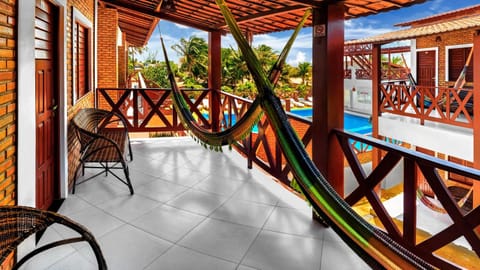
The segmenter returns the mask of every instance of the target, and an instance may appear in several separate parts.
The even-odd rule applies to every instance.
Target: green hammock
[[[270,77],[266,75],[253,51],[242,34],[232,14],[223,0],[216,0],[233,36],[236,40],[258,89],[258,95],[254,102],[264,111],[271,125],[283,152],[291,168],[295,178],[305,196],[319,214],[354,251],[372,267],[376,269],[434,269],[430,265],[396,243],[355,213],[350,207],[335,191],[321,174],[307,154],[303,144],[290,124],[279,100],[273,92],[274,84]],[[244,128],[238,128],[235,133],[225,137],[220,133],[211,133],[202,130],[196,125],[194,120],[183,97],[178,90],[171,69],[169,69],[169,79],[172,85],[174,103],[184,124],[200,139],[204,142],[218,146],[226,139],[229,144],[234,136],[244,132]],[[244,124],[253,124],[253,119],[245,120]],[[243,117],[252,117],[252,113]],[[167,66],[169,66],[168,58],[166,58]],[[260,116],[255,114],[255,120]]]
[[[212,149],[218,151],[222,150],[221,146],[233,143],[243,139],[250,133],[253,126],[257,124],[263,112],[260,106],[260,99],[255,99],[253,103],[241,118],[237,120],[233,126],[219,132],[213,132],[198,125],[195,120],[189,108],[189,107],[177,85],[170,65],[163,40],[161,37],[162,47],[166,63],[167,63],[168,77],[172,87],[172,98],[174,106],[184,127],[201,143],[206,147],[208,146]],[[291,37],[270,70],[268,79],[273,86],[278,82],[288,54],[297,36],[311,12],[311,10],[307,10],[295,30]]]

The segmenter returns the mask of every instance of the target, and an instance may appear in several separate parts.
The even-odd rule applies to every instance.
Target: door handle
[[[54,105],[49,109],[52,111],[56,111],[58,109],[58,105]]]

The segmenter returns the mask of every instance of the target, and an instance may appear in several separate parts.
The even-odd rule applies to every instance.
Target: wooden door
[[[36,0],[35,31],[36,87],[35,91],[36,103],[35,109],[36,113],[36,207],[42,209],[47,209],[52,205],[53,201],[56,197],[59,183],[58,179],[58,140],[59,142],[58,118],[56,112],[58,105],[58,88],[56,82],[56,55],[57,39],[56,34],[58,27],[56,20],[57,16],[56,7],[49,2],[44,0]]]
[[[417,84],[420,86],[427,86],[434,87],[436,84],[436,72],[435,68],[436,58],[436,52],[433,50],[429,51],[425,51],[417,52]]]

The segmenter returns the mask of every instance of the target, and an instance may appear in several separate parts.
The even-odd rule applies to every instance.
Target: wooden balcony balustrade
[[[388,67],[390,68],[382,69],[382,80],[406,80],[408,77],[408,70],[405,68],[392,68]],[[371,70],[365,69],[356,69],[355,72],[355,78],[359,80],[371,80],[372,78],[372,74]],[[352,73],[350,69],[346,70],[344,70],[345,75],[344,76],[345,79],[351,79]],[[350,77],[347,77],[348,73]]]
[[[441,176],[445,172],[457,174],[480,181],[480,171],[459,165],[376,139],[336,129],[334,132],[339,141],[345,156],[359,186],[344,199],[349,205],[354,205],[364,198],[367,199],[376,217],[377,225],[393,239],[423,259],[442,269],[457,269],[456,264],[469,269],[478,264],[480,253],[480,241],[478,230],[480,223],[480,207],[475,207],[467,212],[458,205]],[[403,160],[403,196],[401,208],[401,220],[397,217],[390,216],[383,202],[375,190],[376,186],[380,185],[393,168]],[[417,193],[419,188],[417,182],[417,173],[422,173],[434,193],[435,197],[446,212],[441,214],[432,210],[428,214],[429,218],[419,215]],[[362,142],[383,151],[383,157],[377,167],[367,174],[361,165],[350,144],[350,140]],[[432,231],[427,231],[423,228],[419,229],[419,220],[435,223]],[[439,224],[442,220],[446,223],[439,229]],[[453,242],[459,239],[463,240],[463,244]]]
[[[464,88],[459,89],[440,87],[410,86],[401,81],[399,82],[382,83],[380,86],[380,92],[379,113],[390,113],[419,119],[422,126],[426,120],[451,125],[469,128],[473,128],[473,90]]]
[[[350,69],[344,69],[344,79],[352,79],[352,70]]]
[[[476,207],[467,212],[458,205],[442,178],[441,173],[453,173],[476,181],[480,180],[480,171],[439,159],[373,138],[336,129],[334,133],[340,144],[358,185],[344,200],[352,206],[367,200],[376,225],[394,240],[424,259],[444,269],[458,269],[449,261],[452,257],[456,258],[454,264],[469,267],[472,263],[478,263],[480,252],[480,241],[477,229],[480,225],[480,207]],[[97,106],[109,106],[113,110],[123,114],[129,121],[131,131],[182,131],[183,127],[179,122],[172,107],[168,89],[97,89]],[[256,130],[242,140],[235,143],[234,148],[245,156],[249,167],[255,164],[288,186],[291,180],[290,169],[287,164],[267,119],[263,116],[256,126]],[[448,224],[436,232],[426,232],[417,225],[425,217],[419,216],[417,194],[418,187],[416,175],[421,173],[432,189],[436,198],[446,212],[442,218],[448,220]],[[404,85],[387,85],[382,88],[382,108],[390,113],[394,110],[407,111],[401,106],[414,106],[418,112],[429,111],[425,106],[416,107],[417,92],[422,100],[422,88],[409,89]],[[403,179],[399,179],[401,183],[403,203],[400,216],[391,216],[376,189],[400,162],[403,162]],[[253,101],[221,91],[220,118],[220,129],[228,128],[248,110]],[[209,98],[210,90],[183,90],[193,114],[197,116],[200,124],[210,129],[210,119],[200,107],[205,105],[203,100]],[[310,119],[288,114],[289,118],[310,154],[312,133]],[[384,153],[379,165],[368,175],[361,165],[356,154],[370,150],[378,148]],[[464,100],[452,93],[450,100],[457,100],[459,104],[457,110],[449,109],[454,114],[461,109]],[[458,248],[457,241],[461,238],[468,247]],[[423,93],[434,101],[439,99],[429,93]],[[157,119],[159,126],[151,119]],[[438,213],[432,212],[437,217]]]
[[[128,128],[130,132],[174,132],[183,131],[184,127],[180,122],[174,109],[170,97],[171,89],[149,88],[99,88],[96,92],[96,108],[114,111],[125,117],[128,121]],[[192,112],[201,124],[207,128],[210,128],[210,123],[201,111],[202,102],[211,93],[206,89],[184,89],[183,93],[186,101],[192,109]]]

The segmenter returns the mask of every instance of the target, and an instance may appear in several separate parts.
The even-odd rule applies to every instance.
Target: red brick
[[[6,93],[8,94],[0,95],[0,104],[3,104],[11,102],[14,100],[14,94],[12,93]]]
[[[16,108],[16,104],[14,103],[10,104],[7,106],[7,112],[10,113],[15,112]]]
[[[8,16],[4,14],[0,14],[0,23],[6,24],[8,21]]]
[[[0,72],[0,81],[10,81],[14,79],[14,72]]]
[[[9,177],[13,175],[14,175],[16,170],[14,166],[10,167],[9,167],[6,172],[6,176]]]
[[[12,49],[0,49],[0,57],[5,58],[13,58],[14,56],[14,50]]]
[[[7,91],[16,90],[16,83],[14,82],[11,82],[7,83],[7,89],[6,89]]]
[[[16,62],[12,60],[8,60],[10,61],[6,61],[6,68],[8,69],[12,69],[12,70],[16,68]]]
[[[7,41],[7,45],[6,45],[7,47],[14,48],[16,45],[16,41],[13,39],[8,39]]]

